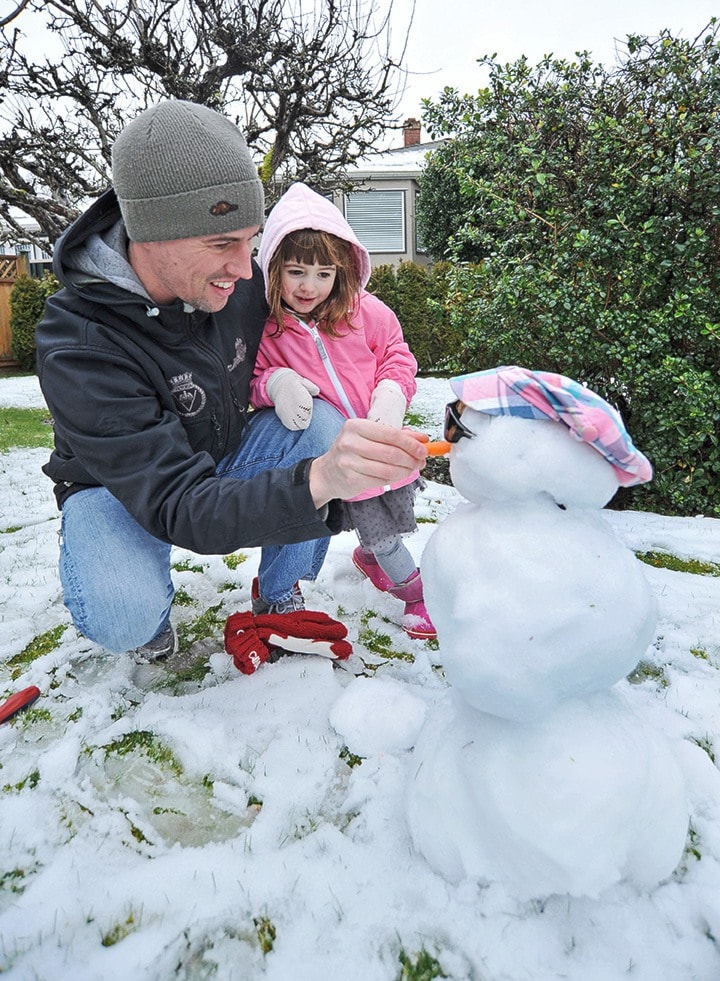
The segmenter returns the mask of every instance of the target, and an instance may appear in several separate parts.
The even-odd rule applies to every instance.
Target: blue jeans
[[[174,591],[170,570],[171,546],[149,534],[105,488],[99,487],[76,492],[65,501],[62,511],[59,566],[65,604],[79,633],[112,652],[131,650],[153,639],[167,627]],[[219,477],[242,480],[269,469],[288,467],[301,460],[323,454],[329,447],[345,421],[335,409],[326,403],[316,399],[309,429],[296,432],[285,429],[272,409],[254,414],[237,450],[222,460],[215,470]],[[295,544],[262,548],[259,570],[260,595],[269,602],[287,599],[298,579],[315,580],[330,546],[328,537]]]

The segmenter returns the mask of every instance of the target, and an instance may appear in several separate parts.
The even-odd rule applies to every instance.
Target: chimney
[[[419,145],[421,137],[421,125],[419,120],[415,118],[407,118],[403,124],[404,146],[407,147]]]

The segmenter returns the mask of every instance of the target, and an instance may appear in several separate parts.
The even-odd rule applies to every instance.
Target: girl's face
[[[283,263],[281,278],[281,295],[283,303],[300,316],[307,316],[329,297],[335,283],[337,272],[336,265],[303,264],[293,261]]]

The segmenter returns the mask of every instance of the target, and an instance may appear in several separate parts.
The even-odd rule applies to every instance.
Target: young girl
[[[345,417],[365,418],[399,428],[416,387],[416,361],[405,342],[398,319],[384,303],[364,290],[370,275],[370,257],[336,206],[301,183],[294,183],[273,207],[263,231],[258,260],[264,274],[269,311],[249,396],[254,407],[271,406],[288,429],[303,429],[308,425],[316,396],[334,405]],[[417,472],[398,485],[381,487],[345,504],[345,530],[355,529],[361,542],[352,555],[354,564],[377,588],[404,601],[403,628],[412,639],[428,639],[437,636],[424,604],[421,574],[401,537],[416,530],[413,495],[421,480]]]

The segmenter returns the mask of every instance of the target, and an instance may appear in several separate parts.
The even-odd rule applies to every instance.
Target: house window
[[[372,253],[405,252],[405,196],[403,190],[373,190],[346,194],[344,202],[346,219],[362,244]]]

